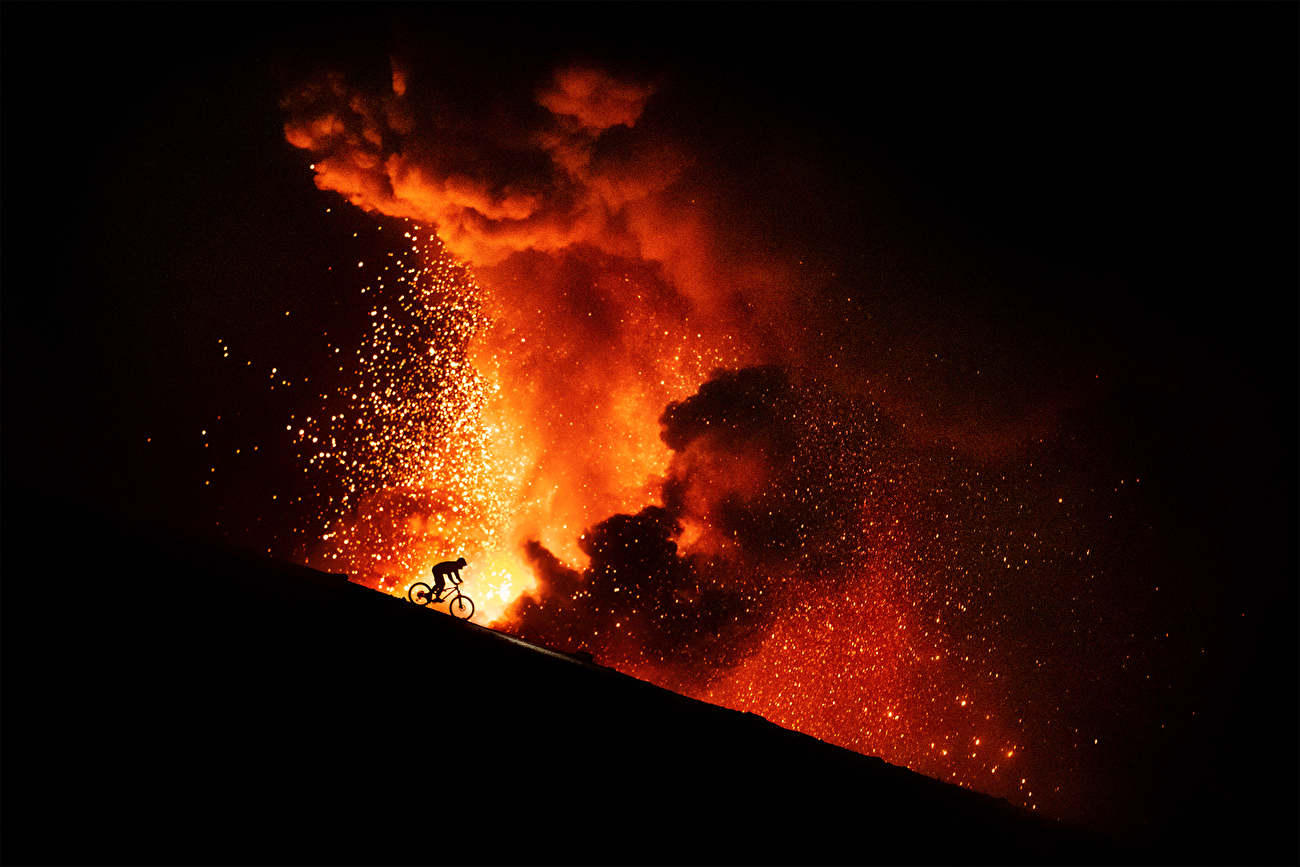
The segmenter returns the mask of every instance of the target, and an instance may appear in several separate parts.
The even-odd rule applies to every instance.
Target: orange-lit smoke
[[[337,191],[360,208],[432,223],[449,254],[474,266],[479,279],[501,291],[489,270],[519,252],[568,253],[588,248],[631,263],[651,264],[661,280],[712,318],[722,312],[722,295],[746,288],[725,283],[735,276],[717,273],[707,187],[690,173],[694,160],[670,139],[655,118],[642,118],[656,87],[587,68],[563,68],[540,86],[529,106],[503,105],[501,95],[485,106],[462,100],[449,106],[441,93],[416,88],[394,60],[394,92],[368,95],[352,88],[339,74],[326,74],[298,87],[284,102],[287,140],[314,153],[317,186]],[[507,266],[500,282],[505,283],[516,270]],[[507,114],[513,107],[524,119]]]

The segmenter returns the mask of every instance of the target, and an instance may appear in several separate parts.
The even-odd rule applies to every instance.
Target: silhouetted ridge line
[[[59,586],[8,579],[3,587],[7,647],[4,663],[6,711],[6,860],[15,863],[868,863],[1101,863],[1133,860],[1098,840],[993,799],[785,730],[759,717],[703,703],[562,653],[531,644],[307,568],[206,544],[153,537],[96,516],[75,539],[53,538],[44,521],[11,521],[6,565],[55,549],[96,577]]]

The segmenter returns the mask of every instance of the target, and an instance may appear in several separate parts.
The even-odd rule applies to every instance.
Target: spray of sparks
[[[510,473],[493,449],[495,431],[484,421],[484,407],[494,388],[469,361],[469,346],[484,326],[480,290],[469,275],[443,255],[431,231],[410,223],[401,231],[408,246],[403,253],[393,253],[362,293],[372,298],[370,334],[351,356],[353,380],[333,394],[323,395],[321,411],[292,430],[310,468],[327,473],[341,494],[329,497],[328,527],[313,558],[376,589],[400,594],[437,561],[461,554],[479,564],[480,611],[493,612],[493,603],[508,600],[514,576],[492,558],[501,546],[501,528],[510,525]]]
[[[593,377],[581,347],[559,347],[537,335],[564,333],[565,323],[548,322],[548,311],[537,309],[526,324],[486,316],[484,294],[466,267],[448,256],[431,230],[407,220],[398,229],[408,247],[390,259],[361,292],[371,298],[369,335],[350,355],[353,379],[333,394],[323,395],[319,412],[290,427],[309,470],[321,471],[337,494],[326,497],[326,529],[308,559],[379,590],[401,596],[437,562],[463,555],[471,564],[464,573],[479,605],[474,620],[490,624],[534,581],[532,569],[520,561],[517,550],[522,533],[536,536],[581,563],[577,531],[600,515],[650,504],[657,497],[652,480],[671,454],[654,433],[659,410],[667,402],[690,393],[705,371],[725,361],[721,354],[704,352],[680,332],[682,323],[654,309],[652,292],[625,274],[611,279],[628,300],[620,325],[635,336],[636,353],[652,352],[669,361],[618,383],[605,381],[580,405],[529,405],[530,388],[519,385],[538,365],[571,355],[575,377]],[[581,452],[576,461],[553,454],[556,440]],[[592,412],[600,414],[599,430],[591,428]]]

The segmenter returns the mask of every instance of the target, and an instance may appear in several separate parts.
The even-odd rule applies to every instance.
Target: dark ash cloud
[[[578,543],[590,562],[581,572],[568,567],[536,540],[525,545],[526,554],[539,578],[538,588],[517,602],[505,619],[512,632],[563,650],[590,652],[604,663],[653,675],[657,681],[681,688],[698,687],[724,673],[755,650],[793,593],[820,592],[842,581],[887,538],[874,519],[888,511],[896,479],[888,478],[890,430],[886,421],[855,403],[817,388],[796,384],[783,368],[768,366],[718,372],[692,397],[670,404],[661,417],[662,438],[674,451],[661,487],[663,505],[611,516],[589,529]]]

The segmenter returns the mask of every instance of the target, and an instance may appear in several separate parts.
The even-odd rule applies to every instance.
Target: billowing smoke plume
[[[285,105],[292,119],[285,130],[292,144],[323,154],[316,164],[320,187],[339,191],[360,207],[434,222],[452,254],[480,265],[494,264],[512,252],[531,249],[557,250],[585,243],[616,249],[635,241],[637,216],[653,196],[670,186],[680,172],[680,164],[668,154],[622,149],[602,143],[619,139],[613,128],[630,130],[640,118],[653,87],[614,79],[592,69],[565,69],[536,94],[535,105],[522,122],[490,105],[422,99],[429,91],[408,90],[408,74],[394,64],[392,94],[383,97],[355,92],[338,75],[327,75],[299,90]]]
[[[340,193],[361,208],[434,223],[448,252],[484,272],[516,253],[596,250],[608,257],[651,263],[674,289],[717,316],[723,275],[717,273],[707,181],[691,171],[695,162],[670,134],[671,119],[654,112],[655,83],[617,76],[582,65],[539,75],[534,92],[450,92],[394,60],[391,94],[363,93],[338,74],[323,74],[296,89],[284,102],[288,141],[316,154],[317,185]],[[748,288],[732,285],[728,293]]]
[[[446,251],[469,264],[487,291],[485,312],[495,320],[498,362],[533,378],[529,394],[541,407],[529,425],[544,425],[560,397],[536,377],[539,367],[560,372],[569,387],[597,368],[604,381],[617,382],[621,414],[641,434],[651,429],[664,404],[687,396],[713,368],[775,362],[814,369],[843,389],[866,395],[915,433],[994,456],[1009,454],[1049,432],[1088,365],[1059,340],[1040,338],[1043,311],[1011,306],[1029,275],[964,257],[970,247],[904,237],[879,214],[889,203],[861,197],[861,177],[851,191],[817,160],[815,146],[795,131],[735,112],[717,118],[726,100],[668,76],[629,65],[619,71],[583,60],[555,67],[537,58],[512,58],[506,71],[482,60],[443,59],[411,38],[383,82],[321,72],[296,85],[284,100],[287,139],[312,153],[319,187],[337,191],[359,207],[433,224]],[[601,493],[612,504],[631,483],[622,476]],[[534,358],[501,354],[502,341]],[[569,488],[578,478],[566,473],[560,487]]]

